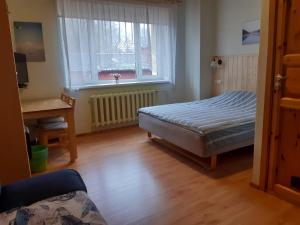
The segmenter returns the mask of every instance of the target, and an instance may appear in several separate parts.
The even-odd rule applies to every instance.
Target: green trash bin
[[[38,145],[34,145],[36,146],[31,146],[32,155],[32,159],[30,161],[30,166],[31,170],[33,173],[42,172],[46,170],[47,169],[48,153],[48,149],[46,146]]]

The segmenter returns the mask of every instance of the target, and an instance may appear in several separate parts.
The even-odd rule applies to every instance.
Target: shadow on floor
[[[165,141],[160,139],[154,138],[155,139],[149,140],[149,144],[154,145],[158,150],[162,151],[167,154],[181,162],[198,171],[208,176],[216,179],[224,177],[247,170],[252,168],[253,164],[253,146],[249,146],[229,152],[218,155],[218,160],[217,169],[212,172],[209,168],[210,162],[210,158],[201,158],[193,154],[188,153],[184,150]],[[189,154],[188,158],[186,154]],[[184,151],[184,155],[182,154]]]

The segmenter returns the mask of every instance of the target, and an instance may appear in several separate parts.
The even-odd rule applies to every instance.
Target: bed
[[[189,152],[202,158],[211,158],[211,169],[215,169],[217,160],[217,155],[223,153],[254,144],[255,117],[256,111],[256,97],[255,93],[246,91],[228,91],[218,96],[204,100],[185,103],[170,104],[144,108],[139,109],[139,126],[149,132],[149,138],[153,134]]]

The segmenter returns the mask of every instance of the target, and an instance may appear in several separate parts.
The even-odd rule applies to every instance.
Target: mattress
[[[204,100],[185,103],[170,104],[144,108],[140,108],[139,112],[150,116],[165,122],[167,122],[194,132],[201,136],[204,143],[208,151],[213,151],[228,145],[234,145],[242,142],[253,143],[254,141],[255,120],[256,110],[256,97],[255,93],[243,91],[229,91],[219,96]]]

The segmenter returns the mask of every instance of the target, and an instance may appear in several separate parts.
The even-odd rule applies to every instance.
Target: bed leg
[[[149,138],[152,138],[152,134],[153,133],[149,132],[147,133]]]
[[[211,157],[210,168],[212,171],[215,170],[216,170],[217,164],[217,155],[215,155]]]

